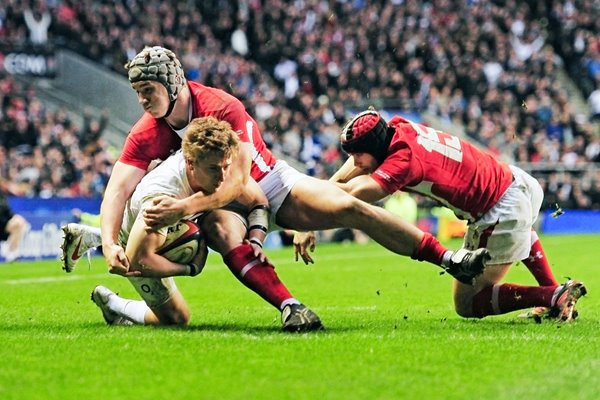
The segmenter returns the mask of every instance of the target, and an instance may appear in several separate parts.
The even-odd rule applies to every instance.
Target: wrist
[[[197,275],[201,272],[201,270],[196,264],[192,263],[188,263],[187,266],[188,271],[188,275],[193,277]]]
[[[261,240],[255,237],[253,237],[249,239],[249,242],[256,245],[261,248],[263,248],[263,244]]]

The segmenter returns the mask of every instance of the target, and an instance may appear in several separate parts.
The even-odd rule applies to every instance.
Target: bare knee
[[[7,225],[6,230],[11,233],[20,234],[24,232],[28,225],[28,223],[25,219],[25,218],[18,214],[15,214],[9,221]]]
[[[474,316],[472,308],[472,301],[467,302],[463,301],[456,301],[456,299],[454,304],[455,310],[455,312],[460,316],[464,318],[473,318]]]
[[[474,317],[473,308],[473,299],[476,292],[476,288],[460,283],[455,280],[454,283],[453,296],[455,312],[460,316],[464,318],[470,318]]]
[[[223,254],[229,251],[233,248],[242,243],[245,235],[245,228],[241,222],[236,219],[238,217],[231,217],[227,218],[206,218],[201,224],[202,231],[207,241],[207,245],[219,253]]]
[[[185,310],[178,310],[162,315],[158,316],[161,326],[175,326],[184,327],[189,324],[190,316],[189,311]]]

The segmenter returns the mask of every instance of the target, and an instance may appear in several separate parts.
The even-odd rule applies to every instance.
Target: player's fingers
[[[128,270],[120,266],[114,266],[114,265],[109,268],[109,273],[111,274],[125,276]]]
[[[307,253],[306,252],[304,259],[304,261],[306,265],[310,264],[314,264],[314,262],[311,256]]]
[[[117,254],[118,260],[123,267],[124,268],[128,270],[130,266],[130,265],[129,261],[124,251],[121,248],[121,251]]]
[[[155,206],[159,204],[164,200],[165,196],[157,196],[152,200],[152,204]]]

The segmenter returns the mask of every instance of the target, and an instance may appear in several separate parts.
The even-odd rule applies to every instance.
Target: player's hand
[[[105,258],[108,265],[109,273],[114,274],[125,276],[139,276],[139,274],[135,275],[127,275],[129,272],[130,264],[128,259],[122,246],[114,243],[110,245],[103,245],[102,247]]]
[[[144,220],[147,226],[152,229],[157,229],[174,224],[180,220],[185,216],[185,211],[182,202],[169,196],[159,196],[154,198],[152,202],[153,205],[145,209],[143,213]]]
[[[249,244],[252,246],[253,250],[253,255],[256,257],[263,263],[266,261],[268,262],[268,260],[265,254],[264,253],[263,248],[256,244],[246,239],[244,241],[245,244]]]
[[[308,251],[314,252],[316,244],[316,240],[315,235],[313,231],[309,231],[307,232],[296,232],[294,235],[293,241],[295,256],[295,260],[298,261],[299,254],[306,265],[315,263]]]

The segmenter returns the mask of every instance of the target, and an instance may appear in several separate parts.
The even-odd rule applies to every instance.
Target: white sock
[[[451,258],[454,253],[453,251],[449,250],[447,250],[444,254],[442,258],[442,265],[447,267],[448,266],[449,266]]]
[[[138,324],[145,324],[145,316],[146,312],[150,310],[144,301],[138,300],[124,299],[117,295],[110,295],[108,303],[109,308],[118,314],[125,317]]]
[[[123,315],[135,323],[143,325],[145,324],[145,318],[146,312],[150,311],[150,309],[144,301],[138,300],[129,300],[125,305],[123,311]]]
[[[551,307],[553,307],[555,306],[559,296],[559,294],[562,290],[564,286],[565,285],[559,285],[555,290],[552,296],[551,301]]]
[[[283,301],[280,306],[280,310],[283,310],[287,305],[300,304],[300,302],[296,299],[292,297]]]

